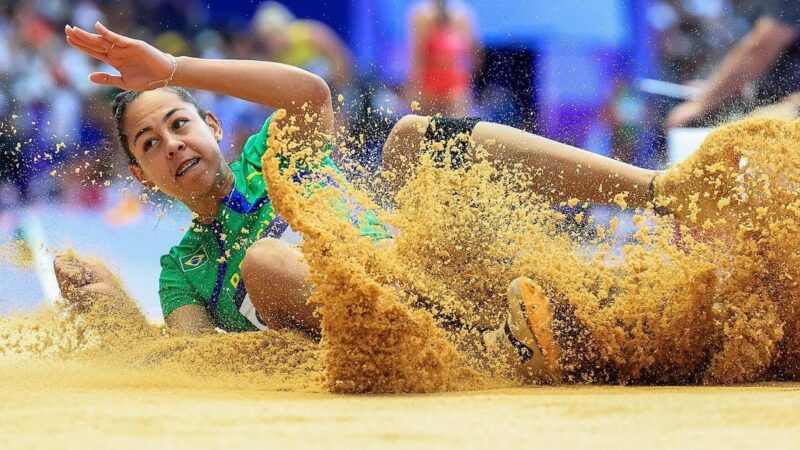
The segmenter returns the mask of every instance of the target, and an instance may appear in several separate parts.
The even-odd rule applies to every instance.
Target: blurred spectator
[[[248,30],[225,34],[206,28],[209,19],[207,8],[197,0],[154,0],[102,2],[93,0],[57,0],[49,1],[22,0],[0,3],[0,153],[0,210],[13,207],[18,203],[54,196],[77,206],[101,206],[104,186],[126,173],[124,155],[117,150],[114,126],[109,114],[109,105],[115,93],[88,82],[87,73],[111,69],[66,46],[62,30],[67,22],[91,30],[96,21],[108,21],[116,30],[141,38],[151,39],[166,50],[175,54],[200,54],[205,57],[254,59],[258,51]],[[204,99],[204,106],[218,112],[227,128],[223,146],[228,157],[234,158],[246,135],[259,126],[268,112],[245,102],[224,101],[213,97]]]
[[[100,91],[86,79],[86,72],[96,69],[96,65],[77,52],[67,48],[60,33],[60,28],[70,17],[70,5],[88,17],[102,18],[102,14],[92,2],[84,1],[78,3],[65,1],[41,2],[21,1],[0,6],[0,80],[0,122],[5,134],[3,141],[3,179],[14,184],[6,183],[3,188],[5,203],[51,195],[59,190],[55,175],[48,175],[57,164],[81,157],[88,161],[100,148],[87,149],[81,146],[81,132],[86,112],[85,102]],[[41,182],[33,186],[33,179]]]
[[[656,34],[658,55],[661,62],[662,77],[667,81],[682,82],[707,76],[729,48],[748,31],[752,19],[746,16],[748,9],[744,4],[747,0],[660,0],[651,3],[646,10],[646,18]]]
[[[410,15],[411,64],[407,92],[409,99],[419,101],[422,114],[432,114],[439,113],[449,116],[465,116],[470,108],[472,75],[477,66],[479,46],[474,27],[474,13],[472,9],[458,0],[422,0],[411,6]]]
[[[725,108],[727,102],[737,99],[744,99],[754,106],[773,103],[793,92],[800,90],[800,3],[789,0],[767,0],[755,5],[747,3],[741,6],[742,10],[756,18],[751,29],[728,53],[704,84],[699,96],[674,108],[667,117],[665,124],[668,128],[691,125],[706,119],[708,115]]]
[[[313,20],[296,19],[292,13],[281,3],[269,1],[261,4],[253,19],[253,27],[266,51],[266,59],[303,68],[325,79],[335,93],[343,93],[350,85],[352,74],[352,59],[349,49],[333,29],[323,23]]]

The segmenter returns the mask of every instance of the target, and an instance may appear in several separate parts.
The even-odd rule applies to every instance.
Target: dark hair
[[[114,116],[119,143],[128,158],[130,164],[138,164],[138,163],[128,144],[128,137],[124,130],[124,121],[128,106],[141,95],[143,91],[121,91],[114,99],[112,103],[112,108]],[[198,103],[194,96],[186,89],[179,87],[168,86],[159,89],[174,93],[184,101],[193,105],[201,117],[205,118],[207,112],[199,107]]]

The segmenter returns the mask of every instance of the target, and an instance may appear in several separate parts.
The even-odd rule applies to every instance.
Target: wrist
[[[176,69],[171,84],[174,86],[185,86],[185,82],[186,66],[190,58],[186,56],[179,56],[175,57]]]
[[[165,78],[148,83],[148,86],[152,86],[162,84],[158,87],[167,87],[174,84],[173,82],[176,75],[178,66],[178,62],[177,58],[172,55],[168,53],[164,53],[170,61],[171,65],[171,69],[170,74],[165,77]]]

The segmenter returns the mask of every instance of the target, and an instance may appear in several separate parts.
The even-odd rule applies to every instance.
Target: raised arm
[[[796,28],[767,17],[758,20],[753,29],[729,52],[710,78],[708,84],[697,98],[683,103],[671,111],[666,120],[665,127],[672,128],[684,126],[701,117],[730,98],[740,95],[744,86],[754,81],[769,70],[778,60],[783,52],[799,36]]]
[[[288,113],[305,117],[306,113],[318,119],[314,121],[299,120],[298,125],[310,132],[331,132],[333,125],[333,113],[330,91],[326,83],[319,77],[299,68],[278,63],[248,60],[216,60],[187,57],[176,58],[157,49],[144,41],[134,39],[112,32],[98,22],[95,24],[96,34],[68,25],[65,30],[68,43],[75,48],[119,70],[119,75],[97,71],[90,75],[90,80],[99,84],[118,87],[123,89],[144,91],[168,85],[211,91],[236,97],[272,108],[285,108]]]

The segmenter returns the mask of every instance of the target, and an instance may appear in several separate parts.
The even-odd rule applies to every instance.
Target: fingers
[[[105,269],[96,265],[78,259],[60,256],[55,258],[54,263],[54,268],[57,279],[62,287],[67,285],[82,286],[92,283],[110,281]]]
[[[94,44],[90,42],[73,35],[74,36],[68,36],[68,41],[86,49],[108,57],[108,51],[110,47],[111,49],[111,44]]]
[[[91,299],[97,296],[109,295],[118,291],[118,286],[113,278],[104,266],[80,259],[74,256],[59,255],[54,260],[54,268],[60,291],[64,299],[74,306],[82,307],[87,299]]]
[[[73,271],[57,271],[56,276],[57,282],[62,295],[66,295],[68,291],[78,286],[80,284],[77,280],[78,277],[83,276]]]
[[[77,27],[65,26],[65,32],[68,44],[74,48],[98,60],[116,66],[121,63],[120,57],[124,59],[128,53],[127,47],[135,42],[128,38],[112,32],[98,22],[95,28],[104,35],[90,33]],[[97,72],[90,74],[89,79],[95,83],[107,86],[111,86],[123,89],[127,88],[121,76],[114,75],[106,72]],[[116,61],[114,65],[111,60]]]
[[[122,89],[126,89],[125,84],[121,76],[117,76],[104,72],[95,72],[89,75],[90,82],[91,81],[98,84],[117,87]]]
[[[126,57],[130,56],[131,45],[135,42],[128,38],[123,38],[121,43],[113,39],[96,34],[87,32],[77,27],[66,25],[65,30],[68,44],[98,59],[105,61],[112,58]]]
[[[115,47],[126,48],[136,42],[133,39],[120,35],[109,30],[97,21],[94,28],[101,34],[91,33],[78,27],[67,25],[65,29],[66,34],[74,39],[78,39],[92,45],[98,46],[101,49],[108,49],[113,43]]]
[[[84,270],[82,264],[77,261],[59,258],[54,261],[54,269],[59,280],[59,281],[76,280],[82,280]]]
[[[89,55],[96,59],[104,62],[108,62],[108,55],[104,52],[102,52],[95,50],[94,46],[90,47],[79,41],[68,36],[67,39],[67,43],[74,48]]]
[[[114,285],[104,282],[98,282],[96,283],[88,284],[81,287],[79,289],[80,292],[86,295],[101,295],[114,293],[116,289]]]
[[[65,283],[70,282],[83,282],[84,276],[84,272],[82,268],[78,266],[70,265],[72,266],[63,266],[58,268],[56,272],[57,278]]]
[[[112,42],[97,34],[89,33],[77,27],[72,27],[68,25],[65,28],[65,33],[68,38],[94,50],[103,53],[111,46]]]
[[[112,284],[117,282],[117,278],[106,265],[102,262],[95,260],[86,260],[85,263],[86,270],[92,272],[94,275],[94,280],[106,282]]]
[[[95,24],[95,28],[103,37],[119,46],[124,48],[134,43],[134,40],[125,36],[120,35],[111,31],[98,21]]]
[[[82,268],[76,264],[72,263],[61,263],[56,266],[55,271],[57,282],[60,290],[63,297],[70,298],[75,291],[82,285],[85,284],[84,280],[85,276]]]

